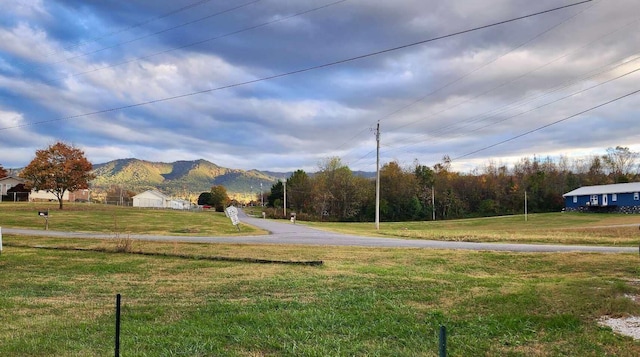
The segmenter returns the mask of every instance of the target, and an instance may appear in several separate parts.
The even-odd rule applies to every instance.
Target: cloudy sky
[[[415,160],[431,166],[448,154],[457,168],[464,171],[492,162],[508,163],[517,158],[537,156],[585,156],[603,153],[608,147],[625,146],[640,152],[639,98],[640,80],[640,3],[636,0],[593,1],[556,11],[469,32],[465,31],[574,3],[580,0],[393,0],[174,0],[168,1],[0,0],[0,164],[6,168],[25,167],[37,151],[61,140],[81,148],[94,165],[123,157],[165,162],[205,159],[225,167],[279,171],[302,169],[314,172],[323,159],[337,156],[353,170],[375,171],[376,155],[375,126],[380,123],[381,163],[396,160],[407,167]]]

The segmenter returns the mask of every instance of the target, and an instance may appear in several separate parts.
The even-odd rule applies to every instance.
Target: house
[[[19,196],[24,198],[24,195],[20,195],[24,191],[16,191],[16,187],[20,185],[24,186],[27,181],[19,177],[9,175],[0,179],[0,196],[9,196],[9,199],[14,200]],[[57,196],[53,193],[43,190],[35,191],[37,190],[32,190],[26,195],[26,199],[18,199],[21,201],[57,201]],[[82,189],[71,192],[67,191],[63,194],[63,201],[68,201],[72,202],[81,201],[88,201],[90,193],[89,189]]]
[[[161,208],[166,208],[170,207],[170,203],[171,199],[167,196],[157,190],[148,190],[133,197],[133,207]]]
[[[24,192],[24,185],[25,181],[21,178],[14,176],[10,175],[0,179],[0,201],[27,201],[29,194]]]
[[[589,186],[582,187],[564,194],[563,197],[565,201],[565,207],[567,211],[615,212],[628,213],[640,213],[640,182],[629,183]]]
[[[8,190],[20,184],[24,184],[25,182],[26,181],[18,177],[9,175],[0,179],[0,195],[7,195]]]

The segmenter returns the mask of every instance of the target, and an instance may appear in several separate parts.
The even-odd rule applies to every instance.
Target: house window
[[[591,195],[591,205],[598,205],[598,195]]]
[[[634,195],[634,200],[636,201],[640,200],[640,194],[639,192],[635,192]]]
[[[612,195],[612,202],[616,202],[617,200],[617,195],[618,194],[614,193]]]
[[[573,203],[577,203],[578,201],[578,197],[577,196],[573,196]]]

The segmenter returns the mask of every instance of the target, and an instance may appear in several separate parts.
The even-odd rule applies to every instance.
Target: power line
[[[48,63],[52,65],[83,57],[101,52],[110,49],[122,46],[123,45],[128,44],[161,34],[205,20],[214,17],[218,16],[252,5],[263,0],[255,0],[250,2],[246,3],[224,10],[211,14],[207,15],[191,21],[165,29],[132,39],[92,51],[80,54],[70,57],[64,59],[60,61]]]
[[[434,90],[423,97],[395,111],[384,118],[386,119],[425,100],[434,94],[470,76],[480,70],[494,63],[508,55],[530,43],[553,30],[569,21],[574,19],[585,11],[595,6],[595,2],[592,6],[588,7],[553,26],[538,34],[532,38],[527,40],[501,55],[489,61],[470,71],[458,78]],[[393,128],[389,129],[389,131],[397,130],[414,124],[425,119],[424,118]]]
[[[466,157],[470,156],[477,153],[497,146],[517,139],[557,124],[568,120],[594,110],[612,103],[639,93],[640,89],[634,91],[606,102],[590,108],[575,114],[531,130],[505,140],[484,147],[454,158],[451,160],[454,161]]]
[[[428,39],[369,53],[336,61],[269,76],[256,79],[223,86],[188,93],[174,96],[157,99],[123,106],[100,110],[60,118],[47,120],[0,128],[0,131],[17,128],[54,122],[78,118],[92,115],[101,114],[163,102],[226,89],[238,87],[293,75],[308,72],[375,56],[443,39],[449,38],[455,36],[505,24],[578,5],[593,1],[594,0],[586,0],[550,9],[498,22]]]
[[[557,61],[581,50],[634,24],[640,21],[640,18],[636,18],[620,27],[591,41],[580,47],[556,58],[515,78],[506,81],[496,86],[470,98],[431,114],[419,120],[419,121],[448,111],[479,98],[499,88],[503,87],[527,76],[534,72],[546,67]],[[463,121],[461,121],[471,123],[462,127],[468,126],[472,123],[482,121],[492,117],[487,114],[500,110],[504,113],[510,106],[514,109],[534,100],[551,94],[578,82],[579,80],[568,82],[542,94],[534,97],[527,102],[524,102],[514,106],[515,102]],[[454,130],[459,123],[453,123],[444,126],[431,132],[429,135],[444,133],[449,129]],[[602,71],[582,78],[581,80],[587,80],[605,72],[606,71]],[[636,58],[617,65],[614,68],[620,67],[638,59]],[[428,134],[413,135],[416,140]],[[403,144],[400,148],[411,146],[412,144]],[[603,66],[599,68],[604,68],[608,66]]]
[[[69,50],[75,48],[84,46],[90,43],[96,42],[105,38],[118,34],[129,31],[136,28],[141,27],[150,23],[173,15],[186,10],[199,6],[211,1],[212,0],[202,0],[195,2],[175,9],[156,17],[153,17],[135,24],[126,27],[121,29],[106,33],[97,37],[68,46],[63,48],[63,50]],[[55,51],[50,53],[46,54],[46,56],[56,54],[60,51]]]
[[[123,61],[117,63],[96,68],[88,71],[75,73],[69,76],[74,77],[96,72],[105,69],[113,68],[122,65],[139,61],[144,59],[148,59],[160,55],[187,48],[192,47],[242,33],[284,21],[332,6],[348,1],[349,0],[340,0],[310,9],[306,10],[287,16],[258,24],[253,26],[247,27],[220,35],[193,42],[176,47],[171,48]]]
[[[530,43],[571,20],[573,20],[580,15],[594,6],[599,1],[595,1],[593,5],[588,7],[541,32],[504,53],[492,59],[470,71],[425,95],[385,115],[377,120],[380,121],[385,120],[412,107],[439,92],[459,82],[484,68]],[[390,132],[412,125],[427,118],[425,117],[406,124],[389,129]],[[370,152],[359,158],[352,163],[353,164],[358,162],[373,153],[371,150]],[[440,112],[441,113],[452,108],[447,108]],[[412,144],[403,145],[403,147],[412,145]],[[430,117],[438,113],[434,113],[428,117]],[[343,147],[346,143],[339,146]],[[348,141],[349,143],[353,138]]]
[[[640,56],[621,63],[609,69],[601,71],[561,85],[549,91],[533,97],[518,104],[512,103],[471,118],[463,121],[469,123],[461,127],[454,128],[455,124],[448,125],[432,131],[430,135],[447,133],[447,131],[458,130],[469,126],[477,122],[483,121],[496,116],[500,113],[506,112],[532,102],[533,100],[543,98],[559,91],[567,88],[581,81],[591,79],[608,71],[614,70],[639,60]],[[636,69],[618,76],[585,89],[581,90],[526,111],[513,115],[472,130],[474,132],[497,124],[513,118],[533,111],[576,95],[639,71],[640,69]],[[411,143],[396,147],[394,149],[406,148],[415,145]],[[464,134],[459,133],[454,137],[459,137]],[[421,137],[427,136],[427,134],[422,134]]]

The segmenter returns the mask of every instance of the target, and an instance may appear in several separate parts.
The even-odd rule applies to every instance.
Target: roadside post
[[[237,230],[240,231],[239,223],[240,223],[238,216],[238,209],[234,206],[230,206],[225,209],[225,211],[226,215],[230,218],[233,225],[236,226]]]
[[[290,219],[291,223],[295,224],[296,222],[296,214],[295,212],[291,212],[290,215]]]
[[[2,230],[0,226],[0,256],[2,253]]]
[[[45,230],[48,230],[48,225],[49,211],[48,209],[45,211],[40,211],[39,210],[38,215],[44,218],[45,220]]]

